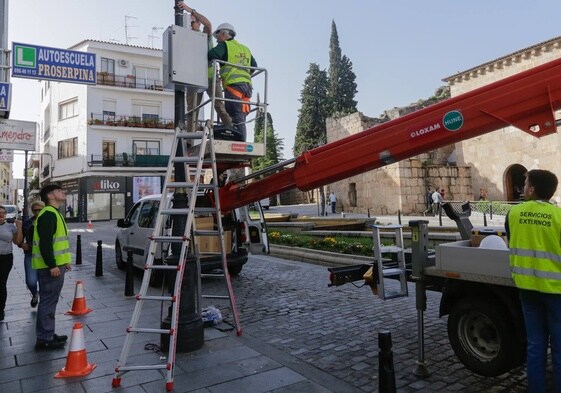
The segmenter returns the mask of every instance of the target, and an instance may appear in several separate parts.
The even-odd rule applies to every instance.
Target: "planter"
[[[374,257],[360,256],[336,253],[332,252],[287,246],[272,244],[270,246],[270,253],[271,255],[287,259],[320,265],[329,267],[333,267],[346,265],[369,264],[374,261]]]

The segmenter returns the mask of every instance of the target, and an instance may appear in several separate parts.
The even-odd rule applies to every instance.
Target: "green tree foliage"
[[[305,151],[325,144],[327,140],[325,120],[327,116],[329,103],[327,94],[328,86],[327,74],[325,70],[320,70],[319,66],[315,63],[311,63],[305,79],[301,93],[300,101],[302,105],[299,114],[293,152],[294,156],[298,156]]]
[[[257,158],[252,161],[252,167],[254,171],[259,170],[278,163],[283,160],[282,153],[284,145],[283,139],[278,136],[274,129],[272,117],[270,113],[267,113],[266,156]],[[259,113],[256,117],[256,121],[254,131],[255,136],[254,137],[255,142],[263,143],[265,117],[263,113]]]
[[[329,68],[328,72],[329,82],[329,88],[328,93],[330,102],[329,111],[329,115],[339,116],[343,116],[357,111],[357,102],[354,98],[357,92],[356,76],[352,69],[352,63],[348,57],[342,54],[340,46],[336,24],[333,19],[329,48]]]

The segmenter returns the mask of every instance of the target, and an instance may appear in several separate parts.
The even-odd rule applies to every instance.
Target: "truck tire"
[[[456,355],[467,368],[480,375],[487,377],[497,376],[510,370],[519,363],[524,349],[514,328],[512,318],[495,302],[488,299],[477,298],[473,299],[462,299],[452,307],[448,320],[448,334],[451,345]]]

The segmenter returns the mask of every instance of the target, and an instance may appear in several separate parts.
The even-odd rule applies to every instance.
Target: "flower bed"
[[[352,255],[372,256],[372,240],[369,238],[355,238],[339,236],[328,236],[322,237],[305,235],[288,232],[273,231],[269,233],[269,241],[273,244],[285,245],[289,246],[334,252]]]

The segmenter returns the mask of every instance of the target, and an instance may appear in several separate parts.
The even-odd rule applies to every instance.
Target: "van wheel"
[[[472,371],[482,376],[491,377],[497,376],[510,370],[518,363],[524,349],[523,343],[519,340],[510,317],[498,303],[488,299],[477,298],[473,299],[463,299],[453,306],[448,319],[448,334],[451,345],[456,355],[465,366]]]
[[[117,241],[115,244],[115,252],[116,264],[118,269],[123,270],[126,268],[126,264],[123,258],[122,250],[119,242]]]

